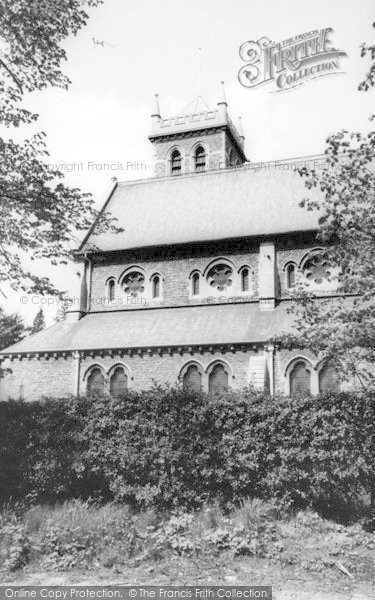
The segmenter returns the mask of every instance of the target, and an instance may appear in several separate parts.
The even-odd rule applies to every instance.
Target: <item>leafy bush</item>
[[[247,499],[240,510],[254,514],[257,498],[275,501],[279,509],[312,507],[329,516],[338,512],[350,514],[367,497],[375,497],[375,397],[371,395],[334,394],[294,399],[286,398],[272,399],[250,390],[213,397],[208,395],[156,387],[141,393],[130,392],[121,398],[46,399],[35,403],[12,402],[0,404],[0,499],[26,497],[32,501],[61,500],[78,497],[121,501],[138,508],[156,508],[161,510],[196,509],[209,502],[231,510],[242,499]]]
[[[296,514],[280,514],[271,503],[256,499],[247,499],[230,512],[220,509],[218,505],[206,505],[198,510],[158,513],[154,510],[135,512],[122,504],[108,503],[104,505],[80,500],[68,501],[53,506],[38,505],[22,512],[18,506],[15,512],[8,505],[0,514],[0,570],[13,571],[27,566],[29,571],[85,569],[101,567],[124,570],[127,566],[145,564],[150,565],[150,561],[166,560],[171,564],[178,557],[198,559],[212,563],[212,557],[225,554],[225,560],[244,555],[266,558],[286,564],[302,564],[311,570],[334,564],[336,560],[347,559],[351,551],[363,559],[363,552],[374,550],[374,538],[372,534],[366,535],[358,524],[348,527],[327,521],[311,511],[301,511]]]

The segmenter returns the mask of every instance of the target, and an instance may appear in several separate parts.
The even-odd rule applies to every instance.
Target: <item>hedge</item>
[[[25,497],[39,501],[53,501],[74,497],[94,497],[124,501],[140,507],[154,506],[160,509],[175,507],[197,507],[208,501],[215,501],[229,508],[242,497],[257,497],[274,500],[288,507],[314,507],[326,511],[357,504],[365,497],[375,498],[375,396],[370,394],[357,395],[346,393],[310,397],[273,399],[249,390],[217,396],[184,392],[178,389],[156,387],[143,393],[130,392],[122,397],[44,399],[37,402],[12,401],[0,403],[0,500]]]

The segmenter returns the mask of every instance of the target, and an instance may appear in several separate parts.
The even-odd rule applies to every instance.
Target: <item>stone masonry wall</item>
[[[201,364],[204,371],[214,362],[218,360],[227,363],[233,376],[228,383],[232,389],[239,389],[249,385],[249,362],[250,356],[256,354],[256,350],[248,350],[242,351],[238,350],[234,352],[205,351],[188,353],[184,352],[163,353],[162,355],[148,353],[120,356],[121,355],[85,357],[82,361],[81,368],[81,393],[85,393],[86,387],[87,374],[93,365],[99,365],[107,375],[112,367],[117,364],[125,365],[127,371],[131,378],[128,382],[129,388],[140,390],[150,388],[154,382],[161,384],[168,383],[176,386],[181,371],[186,364],[192,361]]]
[[[298,266],[304,257],[313,249],[320,247],[319,243],[315,239],[314,234],[306,233],[307,234],[296,236],[288,236],[280,239],[276,247],[276,260],[277,296],[282,297],[289,296],[289,292],[287,288],[287,282],[286,267],[288,263],[293,262]]]
[[[11,361],[7,358],[2,364],[2,368],[9,368],[12,372],[0,380],[0,396],[1,400],[6,400],[9,398],[17,399],[22,398],[29,401],[38,400],[44,396],[61,397],[65,397],[70,394],[74,394],[75,388],[75,362],[71,356],[65,358],[61,357],[55,358],[51,357],[47,359],[43,357],[36,357],[17,359]]]
[[[140,391],[151,387],[153,383],[177,385],[179,376],[184,366],[191,361],[199,363],[204,373],[216,361],[227,362],[231,375],[229,384],[232,389],[241,389],[249,384],[249,364],[250,356],[257,354],[255,350],[237,350],[233,352],[207,351],[198,352],[176,352],[160,354],[143,352],[142,354],[125,355],[115,354],[111,356],[105,355],[83,356],[81,360],[80,377],[80,394],[86,393],[87,377],[90,367],[97,365],[101,367],[106,375],[116,365],[124,365],[130,378],[128,382],[129,388]],[[7,359],[3,362],[2,367],[12,369],[12,373],[0,380],[0,396],[2,400],[23,398],[28,401],[34,401],[46,396],[57,398],[75,394],[76,370],[76,361],[71,356],[45,359],[45,357],[35,357],[11,360]]]
[[[193,154],[198,142],[202,142],[208,156],[208,163],[207,167],[210,169],[217,169],[226,167],[224,146],[225,142],[225,131],[219,131],[213,133],[211,129],[174,140],[159,140],[154,142],[154,170],[156,176],[165,176],[170,175],[169,168],[169,156],[172,148],[176,148],[181,152],[182,158],[182,173],[188,173],[194,171],[194,158]]]
[[[238,269],[245,265],[250,266],[251,274],[251,287],[246,297],[250,299],[257,297],[258,265],[258,248],[247,242],[235,243],[229,244],[197,244],[182,248],[171,248],[167,250],[135,252],[127,252],[101,260],[97,260],[93,266],[91,286],[89,293],[91,300],[90,310],[104,310],[140,308],[154,306],[184,305],[208,301],[203,295],[197,299],[191,298],[191,281],[189,277],[193,270],[197,269],[202,273],[211,262],[219,258],[226,258],[232,262],[235,273],[235,279],[230,290],[229,296],[240,297]],[[109,304],[106,298],[106,284],[109,278],[113,277],[117,281],[125,270],[133,266],[143,268],[146,273],[146,288],[142,296],[145,300],[135,304],[116,283],[116,301]],[[152,299],[150,278],[157,272],[162,278],[162,295],[160,299]]]

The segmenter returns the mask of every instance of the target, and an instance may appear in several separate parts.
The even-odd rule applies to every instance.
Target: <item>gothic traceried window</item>
[[[178,150],[174,150],[171,155],[171,175],[173,176],[182,174],[181,173],[181,155],[179,151]]]
[[[91,372],[87,380],[87,393],[90,395],[104,395],[104,376],[102,371],[99,367],[95,367]]]
[[[198,273],[194,273],[192,277],[192,295],[194,296],[198,296],[199,294],[199,283],[200,283],[199,279],[199,275]]]
[[[228,388],[228,374],[225,368],[222,364],[216,364],[213,368],[209,376],[209,393],[220,393],[225,392]]]
[[[145,279],[143,274],[134,270],[133,272],[129,273],[125,276],[123,280],[124,290],[126,294],[134,297],[138,296],[144,292],[144,287]]]
[[[287,286],[288,289],[292,288],[295,284],[296,280],[296,268],[295,264],[292,263],[287,266],[286,272]]]
[[[183,377],[183,389],[189,391],[200,391],[202,388],[202,376],[199,370],[197,365],[190,365],[187,369]]]
[[[304,361],[297,361],[294,366],[290,373],[290,395],[309,394],[311,393],[311,374]]]
[[[196,172],[200,172],[205,171],[206,167],[206,156],[204,148],[200,146],[196,149],[195,154],[195,170]]]
[[[316,253],[306,260],[303,267],[303,272],[305,277],[309,284],[314,284],[321,285],[324,281],[328,281],[332,273],[332,270],[328,260],[323,253]]]
[[[216,289],[221,292],[225,290],[232,285],[232,281],[233,273],[232,268],[224,264],[218,264],[211,268],[207,276],[208,280],[210,286]]]
[[[110,379],[110,394],[113,396],[118,396],[126,392],[128,388],[128,379],[123,367],[119,366],[114,371]]]

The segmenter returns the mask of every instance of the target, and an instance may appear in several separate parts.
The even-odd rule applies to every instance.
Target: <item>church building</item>
[[[209,110],[199,99],[196,107],[178,116],[162,118],[157,100],[151,119],[150,141],[154,149],[154,177],[124,182],[113,181],[103,208],[117,218],[121,233],[96,233],[95,222],[74,256],[81,269],[79,305],[73,303],[64,320],[0,352],[2,368],[11,370],[0,382],[1,399],[18,398],[33,400],[45,396],[58,397],[98,393],[118,394],[128,389],[140,390],[166,383],[214,393],[249,386],[275,394],[292,394],[299,391],[315,393],[339,387],[332,368],[317,361],[309,352],[294,351],[275,347],[269,340],[293,327],[293,318],[288,311],[293,287],[300,282],[324,297],[335,294],[326,264],[315,259],[322,249],[317,242],[318,214],[300,208],[299,203],[307,194],[311,198],[320,191],[308,191],[296,170],[300,165],[320,162],[318,156],[264,163],[252,163],[246,157],[244,132],[229,117],[224,91],[216,107]]]

